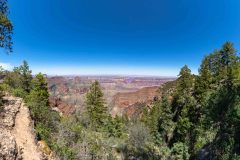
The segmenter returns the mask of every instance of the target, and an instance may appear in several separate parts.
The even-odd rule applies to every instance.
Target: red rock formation
[[[81,95],[87,93],[89,89],[85,87],[86,88],[80,88],[74,89],[73,93],[74,91],[74,94],[80,94]]]
[[[114,115],[121,114],[126,111],[126,112],[128,115],[132,115],[135,111],[134,106],[134,104],[141,103],[147,104],[151,104],[155,97],[158,97],[159,95],[158,91],[159,87],[145,87],[135,92],[119,93],[118,93],[114,96],[112,104],[113,104],[112,114]]]
[[[72,105],[66,103],[61,100],[63,99],[56,97],[51,97],[50,96],[49,101],[51,107],[55,107],[59,109],[59,111],[63,113],[64,115],[68,115],[74,113],[76,110],[76,108]]]
[[[58,87],[58,91],[59,93],[68,94],[69,93],[69,89],[66,84],[60,84]]]

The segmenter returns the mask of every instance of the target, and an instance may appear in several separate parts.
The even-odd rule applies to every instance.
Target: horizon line
[[[134,77],[139,78],[176,78],[179,76],[166,76],[162,75],[164,76],[158,75],[140,75],[124,74],[49,74],[41,73],[44,74],[49,77],[49,76],[51,77],[55,77],[59,76],[60,77],[72,77],[70,76],[75,77],[81,76],[84,77],[132,77],[136,78]],[[35,73],[34,75],[36,75]]]

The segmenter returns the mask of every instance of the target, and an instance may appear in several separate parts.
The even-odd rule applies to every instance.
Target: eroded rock
[[[1,112],[0,121],[0,159],[7,160],[18,160],[22,159],[21,154],[20,148],[17,145],[15,137],[11,134],[11,132],[14,126],[15,122],[15,118],[18,111],[21,105],[22,101],[20,98],[7,97],[3,97],[5,102],[3,111]]]

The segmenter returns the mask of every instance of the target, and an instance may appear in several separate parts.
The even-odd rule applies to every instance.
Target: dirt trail
[[[33,127],[31,121],[29,110],[24,104],[25,103],[21,103],[21,105],[19,109],[19,112],[17,113],[15,121],[15,125],[12,132],[16,140],[17,145],[21,148],[22,152],[22,156],[23,160],[40,160],[41,155],[36,144],[35,137],[33,130]]]

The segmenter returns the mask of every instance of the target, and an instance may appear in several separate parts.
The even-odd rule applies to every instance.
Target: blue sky
[[[10,55],[6,55],[2,50],[0,56],[0,64],[7,66],[15,66],[20,64],[23,60],[27,60],[34,73],[41,71],[48,74],[109,74],[142,75],[176,76],[183,65],[188,64],[195,74],[203,56],[218,48],[226,41],[234,41],[236,49],[240,48],[240,0],[100,0],[20,0],[10,1],[10,8],[11,12],[10,17],[14,25],[14,52]]]

